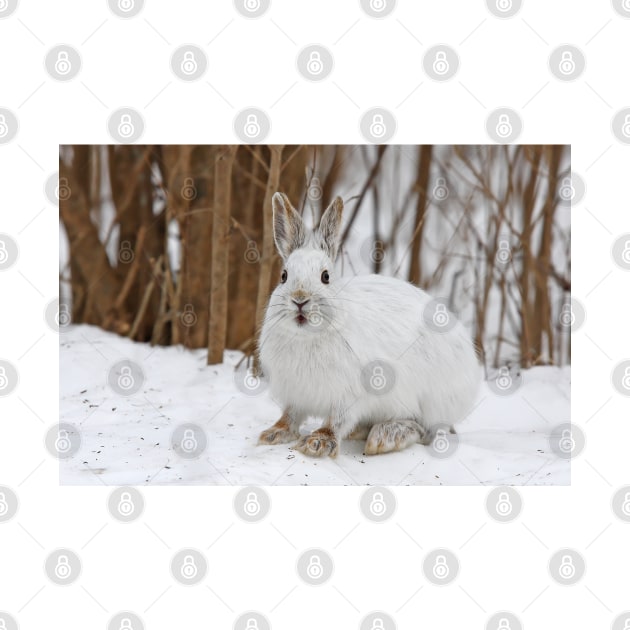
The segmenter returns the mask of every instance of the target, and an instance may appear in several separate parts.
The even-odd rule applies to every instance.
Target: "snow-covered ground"
[[[521,387],[509,396],[498,396],[484,383],[476,408],[458,427],[458,447],[449,457],[437,458],[430,448],[417,444],[402,452],[369,457],[362,454],[363,441],[344,440],[337,459],[311,459],[291,449],[291,445],[257,446],[257,436],[280,416],[281,410],[266,391],[256,396],[246,395],[236,384],[234,367],[242,356],[236,352],[226,352],[222,366],[206,366],[206,352],[136,343],[88,325],[71,326],[60,335],[60,422],[74,424],[81,442],[77,453],[60,461],[60,475],[62,484],[142,485],[147,484],[322,485],[326,484],[401,485],[565,485],[570,483],[570,460],[557,456],[550,447],[550,435],[556,426],[570,422],[570,368],[537,367],[523,372]],[[125,358],[143,367],[144,385],[132,396],[117,394],[107,381],[112,366]],[[196,458],[183,457],[176,430],[187,422],[202,427],[208,442],[204,451]],[[317,426],[314,419],[309,430]]]

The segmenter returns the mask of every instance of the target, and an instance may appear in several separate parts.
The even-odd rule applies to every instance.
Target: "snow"
[[[60,461],[61,484],[152,485],[177,484],[289,485],[570,485],[570,461],[556,456],[550,448],[549,437],[554,427],[570,421],[570,368],[538,367],[522,372],[522,386],[510,396],[498,396],[484,383],[476,408],[458,427],[459,448],[448,458],[436,458],[428,447],[416,444],[401,452],[369,457],[362,454],[363,441],[343,440],[337,459],[311,459],[291,449],[291,445],[257,446],[257,436],[280,416],[281,410],[266,391],[250,397],[237,388],[234,369],[243,355],[228,350],[221,365],[207,367],[205,350],[187,350],[180,346],[156,347],[131,341],[90,325],[71,325],[60,336],[60,422],[74,425],[82,442],[78,453]],[[145,378],[142,388],[130,397],[115,393],[108,384],[109,367],[125,358],[141,365]],[[207,448],[197,459],[183,459],[171,443],[174,430],[186,422],[202,426],[207,436]],[[304,432],[317,427],[317,420],[312,418]]]

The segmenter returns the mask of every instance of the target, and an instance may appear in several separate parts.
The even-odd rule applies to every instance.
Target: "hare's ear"
[[[320,222],[319,231],[322,247],[332,261],[335,261],[338,252],[339,242],[339,236],[341,225],[343,209],[343,201],[341,197],[337,196],[325,212]]]
[[[272,197],[274,239],[279,253],[285,262],[293,250],[302,246],[305,241],[305,230],[303,222],[300,216],[291,204],[287,196],[282,193],[276,192]]]

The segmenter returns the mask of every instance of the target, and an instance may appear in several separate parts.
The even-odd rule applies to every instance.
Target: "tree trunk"
[[[419,149],[419,164],[415,187],[417,190],[417,199],[414,226],[414,237],[412,243],[410,264],[408,281],[417,286],[421,286],[422,279],[421,248],[425,220],[428,203],[428,190],[433,147],[430,145],[422,145]]]
[[[230,145],[221,147],[215,163],[213,217],[211,259],[211,285],[208,338],[208,364],[215,364],[222,363],[227,333],[229,241],[230,233],[231,187],[232,168],[238,146]]]

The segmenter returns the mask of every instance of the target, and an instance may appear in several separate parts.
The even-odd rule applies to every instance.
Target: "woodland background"
[[[60,147],[59,189],[60,215],[60,314],[67,322],[92,324],[139,341],[207,349],[209,364],[221,363],[224,349],[238,349],[252,357],[268,296],[280,277],[280,260],[273,244],[271,198],[277,189],[287,194],[309,225],[316,225],[329,202],[338,194],[344,198],[345,212],[340,259],[344,274],[372,272],[398,276],[448,300],[449,307],[469,326],[487,369],[503,366],[562,365],[570,362],[570,341],[562,317],[570,298],[570,149],[565,146],[405,146],[383,145],[332,146],[230,145],[204,146],[112,146],[76,145]]]

